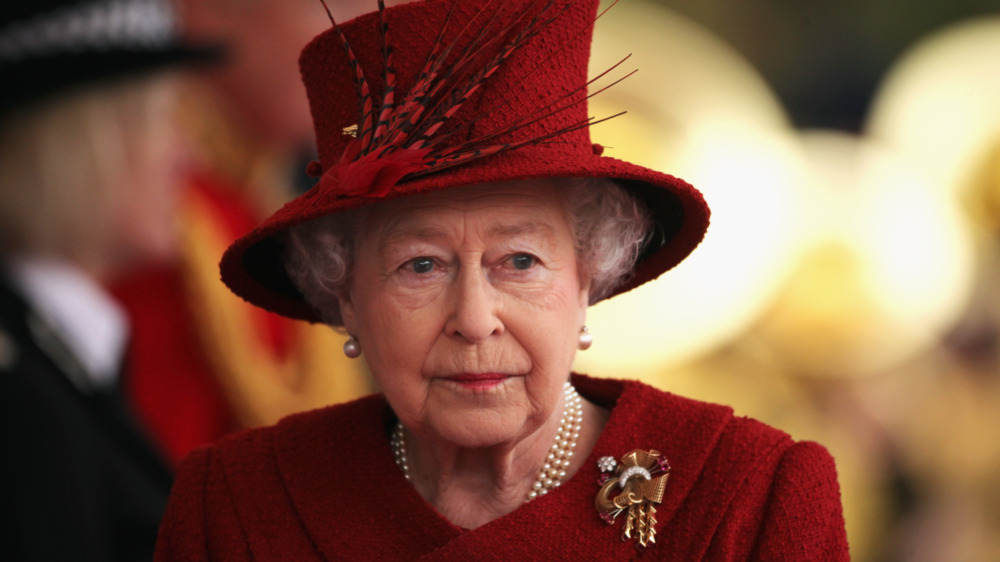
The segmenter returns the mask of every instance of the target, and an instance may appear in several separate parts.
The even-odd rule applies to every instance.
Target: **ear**
[[[590,279],[588,278],[581,285],[578,298],[579,310],[580,308],[579,322],[580,326],[585,325],[586,315],[587,310],[590,304]]]
[[[336,296],[339,304],[340,313],[343,325],[349,335],[356,336],[358,332],[358,322],[356,312],[353,306],[353,302],[351,298],[349,289],[344,289]]]

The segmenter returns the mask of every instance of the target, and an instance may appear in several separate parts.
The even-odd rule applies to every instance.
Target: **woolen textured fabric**
[[[171,484],[171,474],[130,414],[119,392],[78,386],[70,380],[83,381],[80,363],[8,282],[0,279],[0,426],[0,451],[4,452],[0,468],[0,558],[22,562],[64,560],[96,562],[146,560],[153,554],[157,530]]]
[[[447,522],[414,489],[394,464],[388,436],[396,419],[380,395],[287,418],[275,426],[241,433],[210,449],[197,450],[182,464],[160,533],[156,561],[241,560],[443,560],[626,559],[638,556],[633,543],[620,540],[621,517],[612,527],[601,521],[593,505],[599,474],[595,460],[608,454],[618,458],[634,448],[658,449],[670,460],[672,471],[662,503],[657,508],[657,539],[641,558],[672,560],[741,560],[838,561],[849,559],[835,466],[829,454],[820,444],[793,441],[788,435],[753,420],[734,416],[730,408],[689,400],[634,382],[573,376],[580,394],[611,410],[611,416],[593,451],[575,476],[554,491],[476,530],[463,530]]]
[[[600,154],[603,150],[591,143],[591,129],[583,127],[551,139],[424,176],[404,180],[382,197],[339,193],[339,183],[324,176],[316,186],[288,204],[227,250],[220,265],[223,280],[235,293],[254,304],[289,317],[318,322],[318,318],[287,277],[281,263],[282,243],[278,234],[301,222],[385,200],[476,184],[537,178],[611,177],[644,202],[655,219],[653,232],[633,276],[614,292],[622,293],[653,279],[682,261],[703,239],[710,213],[699,191],[678,178]],[[565,11],[520,49],[515,51],[451,119],[461,125],[445,145],[452,146],[495,130],[503,130],[513,121],[567,99],[581,102],[498,138],[497,144],[541,137],[588,119],[585,97],[591,38],[599,0],[556,0],[546,17],[566,7]],[[523,0],[487,3],[481,2],[431,0],[390,7],[386,12],[397,75],[395,94],[397,103],[413,85],[450,13],[445,43],[457,42],[452,54],[459,54],[487,19],[495,15],[499,23],[493,30],[516,26],[514,22],[525,12],[532,13],[546,3]],[[318,35],[303,51],[300,64],[311,107],[322,171],[334,170],[351,138],[343,133],[344,128],[358,124],[360,111],[354,72],[335,30]],[[383,59],[378,14],[372,13],[341,26],[377,99],[383,90]],[[484,65],[508,40],[503,35],[477,57]],[[327,311],[326,320],[337,324],[336,311]]]

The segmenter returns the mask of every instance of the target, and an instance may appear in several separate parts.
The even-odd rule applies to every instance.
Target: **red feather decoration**
[[[471,34],[470,29],[496,0],[489,0],[455,37],[461,38],[474,34],[462,52],[452,57],[457,41],[446,45],[444,39],[459,0],[455,0],[434,42],[427,60],[408,93],[396,101],[396,76],[388,23],[383,0],[378,1],[384,75],[378,118],[374,119],[373,99],[364,72],[344,34],[330,12],[325,0],[321,1],[342,44],[354,73],[358,93],[360,116],[356,138],[349,143],[338,163],[324,172],[319,185],[341,196],[381,198],[400,182],[529,145],[550,142],[562,135],[620,115],[624,112],[597,121],[588,118],[542,135],[511,143],[496,142],[501,138],[578,104],[628,77],[632,73],[589,95],[580,98],[577,94],[622,64],[627,57],[594,79],[581,85],[563,98],[514,118],[504,126],[462,143],[449,145],[448,141],[467,128],[469,123],[453,124],[453,117],[510,56],[558,18],[570,4],[553,10],[554,0],[536,0],[502,30],[497,24],[498,9]],[[481,55],[504,40],[494,56],[479,68],[469,68]],[[322,172],[313,164],[309,172]]]

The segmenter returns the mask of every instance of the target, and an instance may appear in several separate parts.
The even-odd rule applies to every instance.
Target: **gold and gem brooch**
[[[598,482],[601,487],[595,500],[595,507],[603,521],[612,526],[618,515],[628,512],[621,536],[623,541],[637,539],[636,547],[640,552],[655,542],[656,509],[654,505],[661,502],[670,472],[669,462],[656,450],[647,451],[636,449],[629,452],[618,461],[610,456],[601,457],[597,462],[602,474]]]

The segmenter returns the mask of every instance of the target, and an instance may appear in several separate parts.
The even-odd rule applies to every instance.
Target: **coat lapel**
[[[578,557],[585,559],[630,557],[638,554],[632,543],[623,543],[620,538],[621,517],[612,527],[601,521],[594,506],[600,472],[597,467],[597,458],[608,455],[618,458],[633,449],[657,449],[669,459],[673,467],[663,500],[657,508],[658,529],[661,543],[676,513],[691,491],[722,432],[733,415],[728,407],[715,406],[693,409],[685,405],[690,401],[656,391],[642,383],[574,376],[573,382],[582,396],[612,411],[611,415],[596,445],[579,471],[556,491],[524,505],[510,514],[482,527],[465,533],[433,552],[428,558],[455,559],[462,557],[481,557],[485,552],[493,559],[546,558],[557,559]],[[666,550],[666,545],[659,544],[650,548]]]
[[[412,559],[447,543],[463,532],[443,519],[412,487],[395,465],[389,445],[388,428],[395,420],[383,398],[372,396],[355,402],[303,416],[292,424],[289,420],[278,425],[274,452],[280,477],[305,531],[326,559],[349,558],[363,559],[375,552],[385,553],[387,559]],[[339,525],[340,521],[351,521],[346,528]]]

